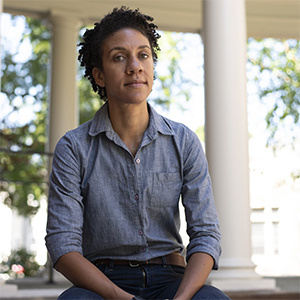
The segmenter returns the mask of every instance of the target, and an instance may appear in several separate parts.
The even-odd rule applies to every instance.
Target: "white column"
[[[246,71],[246,25],[245,0],[203,0],[203,18],[205,81],[205,112],[206,150],[216,204],[219,216],[222,235],[222,257],[220,263],[220,270],[211,274],[212,283],[225,290],[243,289],[243,284],[248,288],[259,288],[259,284],[255,281],[258,277],[254,270],[255,267],[251,260],[250,212],[249,197],[248,139],[247,116]],[[236,279],[244,281],[237,284]]]
[[[59,12],[55,12],[48,17],[52,25],[52,50],[51,73],[50,109],[48,117],[47,132],[48,130],[48,142],[46,146],[46,152],[53,153],[56,145],[60,138],[68,131],[78,126],[79,120],[79,108],[76,87],[77,61],[77,51],[76,51],[78,40],[79,18],[65,15]],[[52,267],[48,257],[47,269],[48,267],[48,278],[49,282],[53,282],[58,274]],[[48,171],[50,175],[52,167],[52,157],[48,161]]]
[[[76,46],[78,42],[78,28],[79,22],[76,18],[64,15],[54,15],[49,18],[52,24],[52,59],[51,82],[50,114],[49,123],[49,151],[53,152],[56,145],[61,136],[78,125],[79,114],[78,109],[78,103],[76,88],[76,81],[77,59]]]

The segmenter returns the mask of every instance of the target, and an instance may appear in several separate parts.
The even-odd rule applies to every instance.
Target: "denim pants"
[[[163,264],[159,265],[150,264],[146,265],[129,266],[125,265],[114,265],[113,260],[109,266],[101,265],[97,267],[112,281],[118,286],[129,293],[147,299],[172,299],[175,295],[182,279],[185,269],[184,267]],[[73,286],[61,294],[58,299],[83,299],[87,300],[92,299],[104,299],[92,291]],[[222,299],[230,299],[223,292],[212,286],[204,285],[194,296],[192,299],[205,299],[209,300]]]

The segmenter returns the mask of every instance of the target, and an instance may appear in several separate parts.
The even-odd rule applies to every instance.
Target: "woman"
[[[91,82],[94,90],[107,102],[96,114],[92,120],[65,134],[56,147],[50,183],[46,244],[55,268],[75,285],[63,293],[59,299],[229,299],[226,295],[217,289],[204,284],[212,268],[217,269],[220,252],[220,237],[218,221],[213,199],[206,160],[199,141],[195,134],[183,125],[169,120],[157,114],[146,101],[153,87],[154,68],[159,48],[157,42],[159,36],[150,16],[122,7],[105,16],[92,30],[87,30],[80,45],[79,60],[86,71],[85,75]],[[179,232],[180,225],[178,205],[180,194],[186,211],[187,229],[190,239],[186,254],[187,266],[183,255],[185,251]]]

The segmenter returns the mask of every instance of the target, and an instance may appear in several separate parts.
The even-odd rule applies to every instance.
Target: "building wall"
[[[300,172],[300,143],[296,141],[294,150],[288,146],[277,151],[275,153],[270,149],[265,148],[264,145],[259,146],[252,144],[250,139],[250,186],[252,237],[253,260],[257,265],[256,271],[262,275],[300,275],[300,179],[292,179],[291,172]]]

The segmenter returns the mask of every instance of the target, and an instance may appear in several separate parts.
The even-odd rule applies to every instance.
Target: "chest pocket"
[[[153,183],[152,190],[151,205],[158,207],[163,207],[177,205],[180,195],[182,186],[182,182],[181,178],[180,173],[153,173]]]

